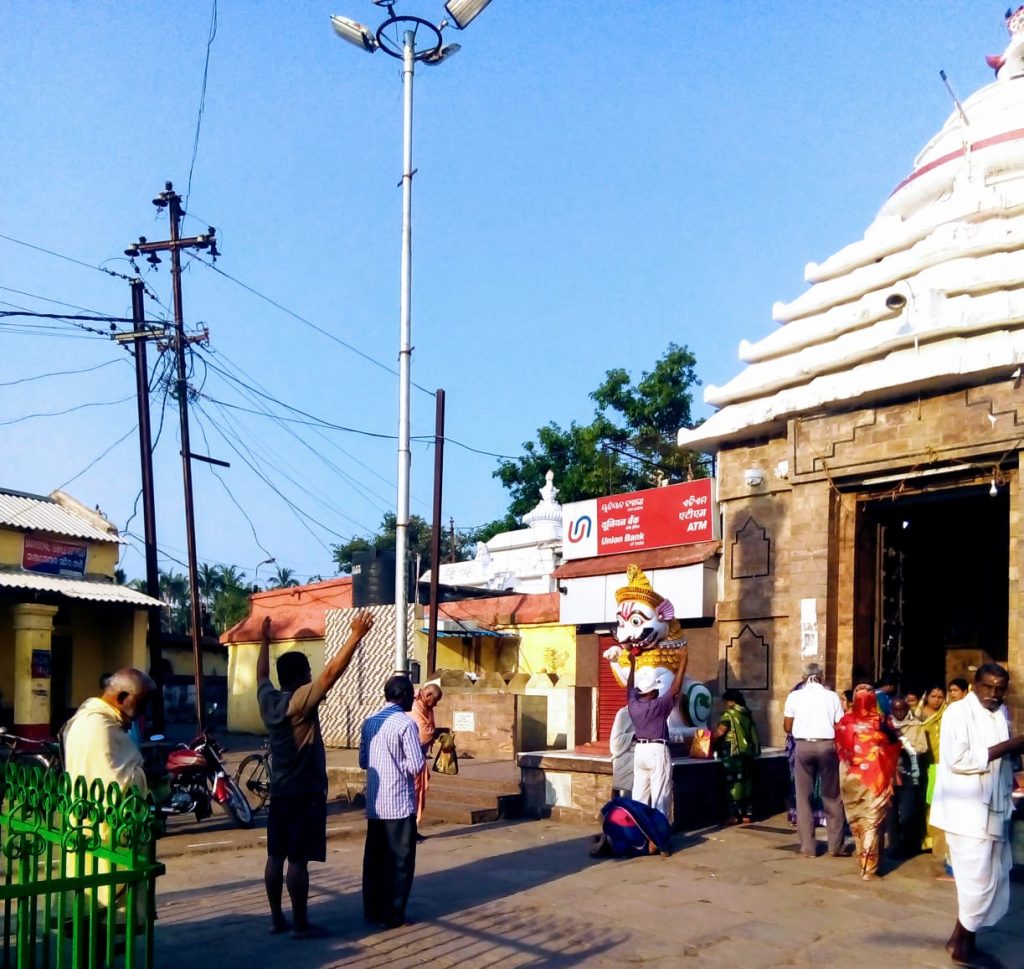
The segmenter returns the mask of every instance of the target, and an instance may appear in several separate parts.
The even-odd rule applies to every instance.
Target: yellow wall
[[[21,566],[23,549],[23,533],[0,527],[0,564],[7,565]]]
[[[120,544],[116,542],[89,542],[84,540],[58,536],[54,536],[53,540],[76,544],[86,544],[87,553],[85,570],[87,574],[108,576],[112,578],[119,561],[120,551]],[[0,528],[0,564],[21,567],[23,558],[24,537],[26,533],[6,528]],[[34,533],[41,537],[45,537],[44,533]]]
[[[9,712],[13,710],[15,684],[14,671],[14,645],[13,616],[9,604],[0,604],[0,695],[0,705]]]
[[[57,632],[67,632],[72,640],[71,677],[71,704],[76,707],[87,698],[98,694],[100,676],[124,667],[133,666],[145,670],[149,668],[146,644],[146,628],[147,618],[145,610],[100,610],[83,603],[70,607],[70,627],[59,627]]]
[[[119,561],[120,553],[120,544],[112,542],[107,543],[89,543],[86,564],[86,573],[92,575],[105,575],[112,578]]]
[[[265,734],[266,730],[259,712],[256,696],[256,684],[255,669],[260,645],[256,643],[229,644],[227,669],[228,683],[227,725],[229,730],[257,734]],[[271,675],[276,685],[275,659],[283,653],[293,650],[303,652],[308,658],[313,676],[318,676],[324,668],[325,642],[321,639],[311,640],[275,642],[271,644]]]
[[[557,674],[559,686],[574,684],[576,679],[576,635],[574,626],[554,624],[549,625],[520,627],[520,635],[518,672],[532,673],[545,672]]]
[[[519,639],[472,638],[466,643],[460,638],[439,637],[437,641],[437,656],[436,669],[464,670],[479,673],[525,672],[531,674],[541,671],[558,674],[560,685],[574,685],[576,678],[576,640],[575,627],[570,625],[546,624],[515,627],[503,627],[502,631],[518,633]],[[422,655],[421,664],[424,675],[428,674],[425,665],[426,637],[417,631],[416,654],[418,658]]]

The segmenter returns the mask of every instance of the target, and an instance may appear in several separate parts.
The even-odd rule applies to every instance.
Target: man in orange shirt
[[[416,724],[422,751],[424,756],[424,766],[415,779],[416,807],[417,828],[419,826],[425,806],[431,767],[427,759],[427,755],[438,733],[435,723],[434,708],[444,695],[437,684],[428,684],[419,691],[409,714]],[[418,832],[416,837],[419,844],[427,837]]]

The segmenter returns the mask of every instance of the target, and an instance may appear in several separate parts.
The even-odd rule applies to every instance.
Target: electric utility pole
[[[181,238],[180,223],[184,213],[179,195],[173,191],[173,184],[167,181],[163,192],[152,200],[158,210],[168,209],[170,223],[170,239],[158,242],[149,242],[143,237],[124,252],[132,259],[144,253],[152,266],[160,264],[159,252],[170,252],[174,324],[172,345],[175,352],[177,373],[176,390],[179,405],[180,431],[190,596],[191,636],[194,656],[196,719],[200,733],[204,727],[202,633],[201,606],[198,587],[198,570],[195,531],[193,492],[188,407],[189,391],[185,347],[195,338],[186,338],[182,302],[180,253],[182,249],[209,250],[214,259],[218,254],[214,228],[210,227],[205,235]]]

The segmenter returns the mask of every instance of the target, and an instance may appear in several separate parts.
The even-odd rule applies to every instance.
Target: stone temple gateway
[[[723,549],[721,596],[717,614],[722,688],[740,687],[758,716],[766,740],[781,741],[782,704],[806,660],[819,659],[838,690],[886,672],[897,675],[901,690],[919,691],[970,671],[987,657],[1008,664],[1015,681],[1009,703],[1018,724],[1024,711],[1024,629],[1021,624],[1024,502],[1021,469],[1024,440],[1024,6],[1007,18],[1011,40],[1003,55],[988,58],[997,79],[962,102],[925,147],[861,238],[805,272],[810,287],[792,302],[776,304],[772,314],[781,327],[759,342],[740,344],[744,369],[723,387],[708,387],[704,399],[719,409],[700,428],[679,431],[679,445],[717,454]]]

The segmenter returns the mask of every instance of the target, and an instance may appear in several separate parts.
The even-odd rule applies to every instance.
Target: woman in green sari
[[[731,812],[729,824],[752,823],[752,811],[754,759],[760,754],[760,745],[756,726],[739,690],[731,689],[722,694],[725,705],[715,735],[720,757],[724,767]]]

